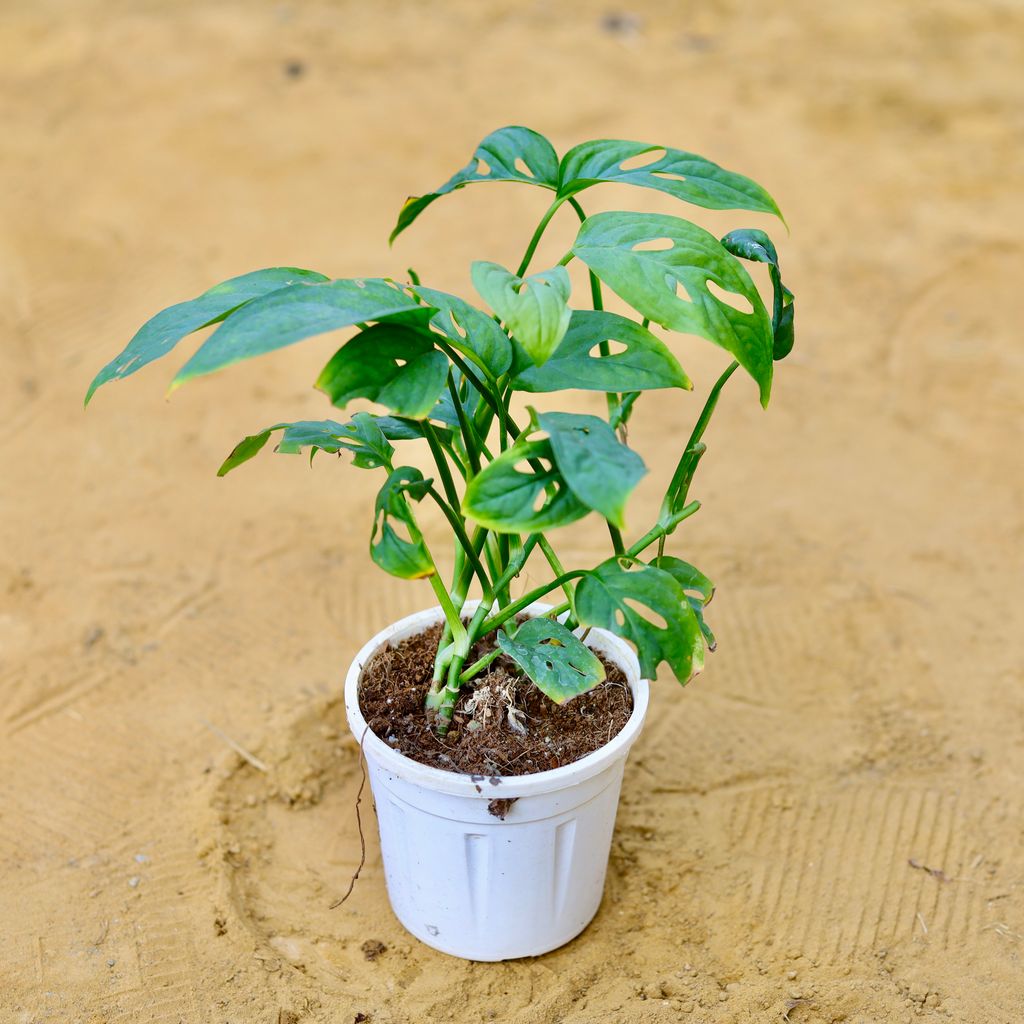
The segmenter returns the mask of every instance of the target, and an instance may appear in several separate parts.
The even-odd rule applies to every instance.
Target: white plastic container
[[[648,703],[648,682],[641,679],[636,655],[622,640],[602,630],[591,629],[587,643],[621,667],[633,693],[634,711],[625,726],[606,746],[567,766],[526,776],[480,777],[444,771],[410,760],[369,731],[357,702],[362,668],[383,644],[394,645],[442,620],[440,607],[403,618],[378,634],[358,652],[346,678],[345,698],[349,727],[362,742],[377,813],[387,888],[392,908],[405,928],[425,943],[445,953],[472,960],[493,961],[536,955],[555,949],[577,936],[593,918],[601,901],[622,776],[627,755],[642,726]],[[502,820],[487,809],[494,799],[514,800]],[[536,614],[549,608],[539,603],[526,611]]]

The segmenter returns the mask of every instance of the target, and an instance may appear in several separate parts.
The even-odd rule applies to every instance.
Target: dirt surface
[[[1024,1020],[1024,860],[1020,435],[1024,23],[1017,3],[653,3],[232,3],[43,0],[1,8],[0,405],[4,429],[0,490],[0,1022],[176,1024],[513,1020],[522,1024],[1008,1022]],[[726,390],[693,493],[703,504],[677,547],[719,584],[709,618],[721,644],[703,676],[686,691],[662,678],[626,778],[603,908],[581,939],[541,959],[494,965],[457,962],[410,940],[388,911],[375,836],[352,899],[330,912],[360,858],[352,811],[361,770],[339,706],[350,656],[382,625],[432,602],[428,587],[385,579],[366,558],[374,477],[335,462],[270,456],[221,481],[213,471],[238,438],[269,423],[327,413],[309,384],[334,348],[322,338],[162,397],[174,367],[156,366],[80,408],[88,378],[151,312],[251,267],[290,263],[338,275],[419,272],[439,288],[465,290],[472,257],[514,263],[546,198],[525,187],[476,186],[435,204],[390,253],[385,238],[404,196],[444,181],[494,125],[533,124],[563,148],[595,135],[670,141],[752,174],[776,194],[793,232],[775,231],[799,306],[797,350],[780,370],[768,413],[740,378]],[[631,536],[653,519],[669,459],[659,433],[687,431],[723,354],[698,341],[676,348],[698,391],[638,412],[631,437],[652,466],[631,513]],[[589,519],[557,539],[565,563],[603,558],[607,538]],[[540,250],[537,266],[554,263],[573,234],[569,213]],[[616,208],[625,195],[610,187],[587,195],[588,210]],[[716,231],[757,221],[717,213],[701,219]],[[654,193],[639,198],[649,210],[676,209]]]
[[[424,709],[441,632],[440,625],[378,652],[363,669],[359,693],[360,708],[370,729],[394,749],[419,762],[448,771],[491,776],[532,774],[569,764],[603,746],[624,727],[633,710],[632,696],[622,670],[599,655],[605,668],[605,681],[590,691],[558,706],[528,681],[509,658],[500,656],[462,692],[454,709],[451,727],[445,738],[440,738]],[[465,664],[470,665],[493,650],[492,636],[476,644]],[[495,801],[504,816],[504,801]]]

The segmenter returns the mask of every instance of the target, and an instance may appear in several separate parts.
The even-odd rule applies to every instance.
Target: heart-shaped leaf
[[[576,497],[585,505],[599,512],[620,529],[624,528],[624,512],[627,499],[647,470],[640,456],[620,442],[611,426],[605,421],[594,416],[563,413],[544,413],[537,417],[539,425],[549,436],[557,468]]]
[[[545,392],[574,389],[608,392],[637,391],[673,387],[691,389],[693,385],[676,359],[662,341],[641,325],[617,314],[602,311],[574,310],[565,336],[550,358],[541,366],[526,365],[514,378],[513,388],[528,392]],[[612,342],[625,347],[623,351],[614,351],[603,357],[599,349],[602,342]]]
[[[602,182],[626,183],[657,190],[689,203],[708,209],[740,209],[761,212],[781,217],[777,204],[761,186],[747,177],[727,170],[699,155],[679,150],[623,140],[595,140],[580,144],[566,153],[559,168],[558,195],[570,196],[589,186]],[[649,161],[635,167],[636,158],[652,153]],[[635,165],[624,169],[623,164],[631,161]]]
[[[720,241],[727,250],[740,258],[769,264],[769,271],[773,287],[774,296],[772,322],[773,334],[773,360],[778,361],[789,355],[794,343],[794,295],[783,283],[776,248],[767,234],[757,229],[741,229],[729,233]]]
[[[637,650],[643,678],[654,679],[659,663],[666,662],[678,680],[684,684],[702,669],[704,661],[704,641],[698,620],[682,586],[670,573],[650,565],[637,565],[627,571],[612,557],[580,579],[575,592],[575,612],[580,623],[606,629],[633,643]]]
[[[415,286],[411,289],[419,298],[437,311],[431,319],[431,325],[445,334],[452,346],[472,360],[489,376],[496,378],[507,370],[512,360],[512,347],[508,337],[494,319],[461,298],[421,286]]]
[[[537,132],[518,126],[508,126],[491,133],[479,145],[469,163],[435,191],[421,196],[411,196],[406,200],[390,238],[391,242],[415,220],[424,209],[441,196],[474,182],[489,181],[517,181],[552,189],[556,188],[558,176],[558,157],[550,142]]]
[[[590,217],[582,225],[572,251],[620,296],[652,321],[672,330],[701,335],[730,352],[759,385],[762,405],[766,405],[771,391],[773,342],[771,324],[757,289],[738,260],[709,232],[683,219],[661,215],[611,212]],[[732,301],[750,308],[741,309],[719,296],[728,294]]]
[[[717,643],[713,633],[704,618],[704,609],[714,596],[715,588],[711,580],[692,565],[678,558],[671,556],[663,556],[652,561],[652,565],[669,573],[682,586],[693,609],[708,647],[712,651],[716,650]]]
[[[429,415],[445,386],[449,363],[446,356],[435,349],[430,332],[393,324],[377,324],[357,334],[338,350],[322,371],[315,386],[329,396],[333,405],[343,409],[352,398],[365,398],[383,405],[399,415],[421,420]]]
[[[390,574],[403,579],[417,579],[432,576],[436,571],[417,528],[408,501],[420,501],[432,482],[424,479],[420,471],[412,467],[399,467],[392,472],[378,493],[375,504],[375,519],[370,544],[371,557],[376,564]]]
[[[174,305],[158,313],[143,325],[122,352],[99,372],[90,385],[85,400],[86,406],[99,386],[113,380],[122,379],[171,351],[182,338],[195,331],[220,322],[251,300],[299,282],[314,283],[329,280],[323,275],[312,271],[293,268],[271,268],[243,275],[218,284],[195,299]]]
[[[477,261],[472,264],[471,276],[475,288],[505,323],[511,333],[536,365],[540,366],[550,357],[564,337],[569,325],[571,313],[567,305],[571,289],[568,272],[561,266],[522,278],[491,262]]]
[[[504,654],[511,658],[545,695],[558,704],[563,704],[575,697],[591,690],[604,680],[606,674],[603,663],[586,645],[565,626],[556,621],[544,618],[533,618],[522,624],[511,638],[502,631],[497,632],[497,644]]]
[[[463,513],[485,527],[500,533],[525,533],[542,531],[573,522],[587,514],[588,510],[574,495],[555,466],[551,445],[548,440],[521,441],[500,455],[473,478],[467,487],[462,506]]]
[[[243,360],[287,346],[309,337],[353,324],[402,318],[405,322],[428,321],[433,312],[393,283],[384,279],[342,279],[316,284],[294,284],[250,301],[225,321],[182,368],[172,382],[172,390],[193,378],[213,372]]]

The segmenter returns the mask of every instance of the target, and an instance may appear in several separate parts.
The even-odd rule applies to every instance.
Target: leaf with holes
[[[767,405],[771,389],[773,341],[771,324],[756,287],[738,260],[710,233],[687,221],[671,216],[612,212],[593,216],[582,224],[572,251],[603,281],[644,316],[669,329],[703,336],[730,352],[758,383],[762,405]],[[732,302],[746,306],[738,309]]]
[[[532,366],[523,359],[524,364],[513,380],[515,390],[530,392],[546,392],[574,389],[608,392],[639,391],[662,388],[692,389],[692,383],[665,344],[639,323],[617,314],[602,311],[574,310],[565,336],[550,358],[542,366]],[[613,349],[607,357],[600,355],[599,346],[608,341]]]
[[[704,618],[704,608],[710,603],[715,591],[714,585],[709,578],[689,563],[672,556],[663,556],[652,561],[652,565],[669,573],[683,588],[696,616],[708,648],[714,652],[717,645],[714,635]]]
[[[557,468],[574,494],[583,504],[599,512],[620,529],[624,528],[624,512],[627,499],[647,470],[640,456],[620,442],[611,426],[599,417],[555,412],[540,414],[537,418],[540,428],[548,433]]]
[[[766,190],[748,177],[725,169],[701,156],[681,150],[622,140],[594,140],[578,145],[566,153],[559,166],[558,196],[571,196],[592,185],[602,182],[624,183],[657,190],[694,205],[714,210],[741,209],[770,214],[782,218],[778,206]],[[646,161],[637,159],[651,153]]]
[[[772,316],[773,342],[773,360],[778,361],[784,358],[791,352],[794,342],[794,294],[783,284],[776,248],[767,234],[757,229],[740,229],[730,233],[721,239],[723,245],[730,253],[750,261],[767,263],[773,287],[773,312]]]
[[[591,690],[605,679],[604,664],[586,645],[565,626],[558,622],[544,618],[533,618],[522,624],[511,638],[502,631],[497,632],[497,644],[503,653],[513,660],[541,691],[557,704],[564,704],[573,698]]]
[[[512,347],[508,337],[494,319],[461,298],[421,286],[415,286],[411,289],[421,300],[436,310],[430,322],[446,336],[452,346],[470,359],[490,377],[497,378],[509,368],[512,360]]]
[[[557,186],[558,172],[558,157],[550,142],[536,131],[520,126],[508,126],[491,133],[479,145],[469,163],[435,191],[419,196],[411,196],[405,202],[390,237],[391,243],[403,231],[410,226],[425,208],[442,196],[475,182],[490,181],[523,182],[554,190]]]
[[[109,381],[123,379],[171,351],[182,338],[198,330],[223,321],[252,300],[299,282],[311,283],[326,282],[328,278],[316,272],[294,268],[270,268],[236,277],[215,286],[195,299],[174,305],[155,315],[140,328],[123,351],[103,368],[91,382],[85,400],[86,406],[98,388]]]
[[[408,502],[421,500],[431,484],[417,468],[400,466],[391,473],[376,497],[374,523],[370,544],[371,557],[376,564],[390,574],[400,578],[417,579],[432,576],[436,571],[416,524]],[[404,538],[396,529],[396,524],[408,535]]]
[[[631,642],[636,647],[643,677],[653,680],[660,662],[666,662],[678,680],[684,684],[702,669],[704,661],[704,642],[699,623],[682,585],[667,571],[648,565],[638,565],[627,571],[613,557],[582,577],[575,591],[575,612],[580,623],[606,629]]]
[[[365,398],[385,406],[398,415],[416,419],[427,418],[445,387],[449,363],[445,355],[435,349],[431,332],[393,324],[377,324],[359,333],[338,350],[322,371],[315,386],[329,397],[333,405],[343,409],[351,399]]]
[[[472,264],[471,276],[475,288],[505,323],[512,335],[538,367],[553,354],[565,335],[569,325],[571,313],[567,305],[571,289],[568,272],[561,266],[522,278],[491,262],[477,261]]]
[[[501,533],[525,533],[542,531],[573,522],[583,517],[589,510],[576,498],[555,466],[551,444],[546,440],[519,442],[489,463],[468,485],[462,504],[462,512],[486,528]]]
[[[272,292],[249,302],[225,321],[182,368],[171,383],[172,390],[193,378],[211,373],[244,360],[279,349],[318,334],[359,323],[399,319],[405,322],[427,321],[434,312],[392,282],[382,279],[340,279],[317,284],[295,284]]]

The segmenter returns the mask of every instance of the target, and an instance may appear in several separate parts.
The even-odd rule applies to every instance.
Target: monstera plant
[[[171,389],[247,359],[344,327],[356,329],[328,361],[314,384],[340,414],[359,398],[379,408],[338,419],[276,423],[242,439],[219,469],[221,476],[251,459],[274,438],[277,453],[348,453],[354,466],[380,475],[368,543],[371,559],[388,574],[430,583],[445,619],[425,704],[441,736],[448,730],[456,701],[497,656],[506,655],[548,698],[561,703],[593,688],[605,677],[604,665],[581,638],[581,627],[601,627],[634,645],[643,677],[652,679],[663,661],[682,684],[700,670],[715,640],[704,616],[714,585],[698,568],[667,550],[682,523],[700,508],[689,492],[705,449],[704,436],[722,389],[738,368],[754,379],[762,405],[769,403],[774,365],[793,345],[793,295],[782,283],[776,249],[763,230],[738,229],[720,238],[681,216],[621,211],[586,216],[582,203],[588,190],[609,182],[655,190],[692,207],[781,216],[773,198],[754,181],[689,152],[623,141],[582,142],[560,158],[545,137],[524,127],[505,127],[484,138],[467,166],[434,191],[406,200],[391,237],[393,241],[439,198],[478,183],[515,182],[548,192],[551,200],[514,269],[484,260],[472,264],[473,301],[428,287],[410,270],[405,278],[334,279],[312,270],[274,267],[235,277],[154,316],[94,379],[86,396],[170,353],[182,338],[204,328],[216,327],[173,378]],[[717,344],[732,358],[696,412],[689,437],[661,439],[679,450],[656,520],[634,537],[626,537],[626,501],[648,468],[627,442],[627,427],[647,392],[662,391],[668,401],[686,403],[694,385],[673,349],[650,326]],[[597,565],[565,566],[556,551],[557,530],[593,514],[605,522],[608,556]],[[544,229],[563,208],[580,221],[575,240],[556,266],[529,272]],[[453,551],[454,574],[446,580],[419,524],[429,508],[445,519]],[[540,410],[543,394],[575,390],[603,393],[605,415]],[[532,557],[547,562],[552,579],[514,598],[512,585]],[[406,461],[403,448],[424,443],[434,464],[429,477]],[[747,271],[748,262],[767,263],[772,290],[767,305]],[[567,266],[576,261],[586,266],[587,295],[574,296]],[[560,595],[550,612],[524,621],[521,612],[551,593]],[[606,287],[636,312],[629,317],[603,309]],[[481,599],[469,615],[466,601],[475,594]]]

